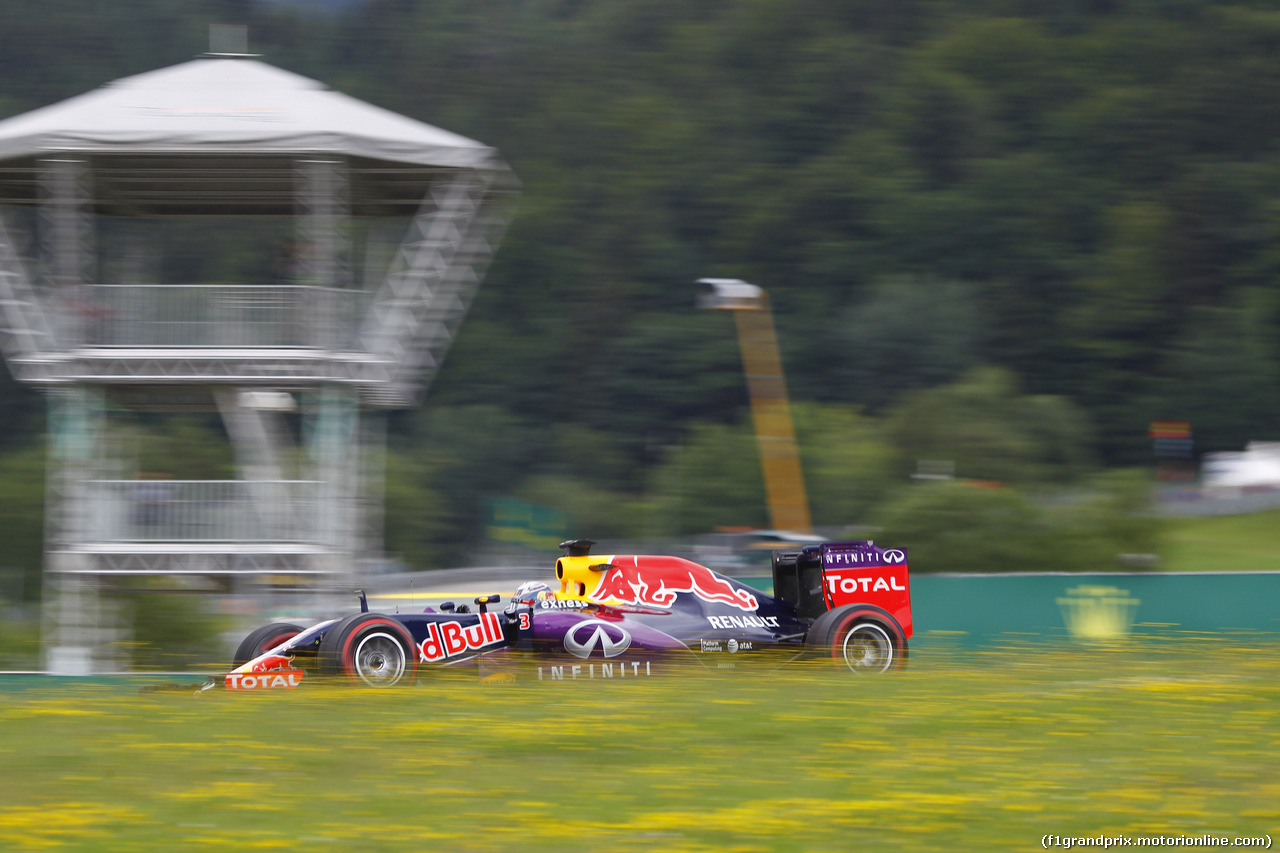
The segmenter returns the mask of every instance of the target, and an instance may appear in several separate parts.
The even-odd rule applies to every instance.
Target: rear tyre
[[[869,605],[846,605],[825,613],[815,621],[806,638],[806,647],[814,657],[827,659],[843,670],[859,674],[876,674],[905,668],[909,648],[905,635],[897,621],[882,609]]]
[[[321,673],[335,675],[358,685],[380,688],[411,683],[416,674],[415,644],[409,631],[397,619],[377,613],[359,613],[341,620],[325,633],[317,653]]]
[[[303,629],[299,626],[289,623],[273,623],[261,627],[252,632],[241,642],[236,651],[233,660],[233,668],[238,667],[263,654],[271,649],[301,633]]]

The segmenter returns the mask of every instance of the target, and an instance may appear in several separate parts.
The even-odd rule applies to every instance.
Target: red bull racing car
[[[484,677],[507,679],[522,671],[540,680],[637,677],[653,675],[682,661],[697,661],[711,668],[733,668],[755,657],[780,663],[815,656],[853,673],[880,673],[904,666],[913,630],[907,553],[866,542],[829,543],[773,553],[773,596],[680,557],[647,555],[591,555],[592,540],[571,540],[555,565],[555,583],[525,583],[501,612],[497,594],[475,599],[476,609],[446,603],[419,613],[390,615],[370,612],[362,592],[360,612],[307,627],[283,622],[254,630],[238,647],[232,671],[214,683],[238,691],[297,687],[312,672],[378,688],[409,683],[433,667],[476,666]]]

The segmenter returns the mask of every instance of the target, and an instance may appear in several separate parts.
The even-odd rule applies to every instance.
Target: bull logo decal
[[[703,601],[727,604],[747,612],[755,612],[759,603],[752,593],[738,587],[699,564],[678,558],[646,558],[644,563],[639,558],[629,557],[619,559],[634,560],[634,565],[616,565],[603,571],[601,579],[590,595],[592,599],[602,601],[616,600],[623,603],[667,607],[675,601],[678,593],[691,593]]]

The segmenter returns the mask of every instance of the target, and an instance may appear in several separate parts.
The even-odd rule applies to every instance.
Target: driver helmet
[[[549,584],[539,581],[530,581],[521,584],[517,589],[514,598],[517,602],[528,603],[556,598]]]

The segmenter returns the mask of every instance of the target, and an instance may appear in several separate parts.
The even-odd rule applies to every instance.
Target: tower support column
[[[97,670],[102,662],[115,657],[113,644],[119,633],[112,617],[114,612],[101,598],[101,580],[91,573],[93,557],[73,551],[73,547],[92,538],[94,505],[88,486],[101,453],[104,413],[104,389],[77,384],[49,393],[49,439],[46,480],[44,593],[42,599],[42,628],[46,670],[58,674],[88,674]]]

